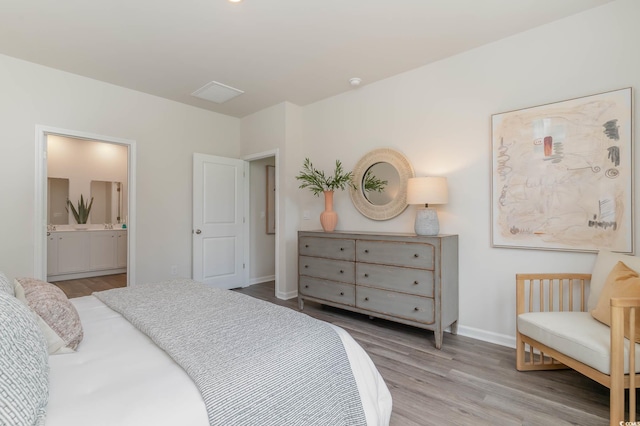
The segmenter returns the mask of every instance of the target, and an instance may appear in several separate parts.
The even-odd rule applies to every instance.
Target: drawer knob
[[[309,286],[307,285],[305,285],[305,288],[309,288]]]
[[[416,307],[415,306],[414,311],[419,311],[419,309],[420,308]]]
[[[308,248],[310,246],[307,244],[305,244],[305,248]]]
[[[341,274],[345,272],[342,270],[339,271]]]
[[[308,268],[308,265],[304,265],[305,268]]]
[[[420,256],[417,254],[418,253],[414,254],[414,258],[418,258]]]
[[[343,296],[344,294],[344,292],[340,292],[340,296]]]
[[[412,284],[417,285],[420,283],[418,281],[413,281],[415,282]]]
[[[365,253],[369,253],[369,250],[367,249],[364,250]]]
[[[366,272],[364,275],[365,278],[369,276]]]
[[[344,247],[343,249],[341,246],[340,251],[344,251]]]
[[[364,300],[367,301],[370,299],[367,297],[365,297]]]

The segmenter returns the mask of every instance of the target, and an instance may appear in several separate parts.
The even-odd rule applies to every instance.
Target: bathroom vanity
[[[56,281],[122,273],[127,271],[127,229],[90,229],[86,230],[64,229],[64,230],[47,231],[47,281]]]

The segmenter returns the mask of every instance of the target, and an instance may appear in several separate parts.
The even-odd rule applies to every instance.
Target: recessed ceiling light
[[[357,77],[354,77],[349,79],[349,82],[351,86],[356,87],[360,85],[362,80],[361,79]]]
[[[228,0],[229,2],[234,3],[239,3],[243,0]]]

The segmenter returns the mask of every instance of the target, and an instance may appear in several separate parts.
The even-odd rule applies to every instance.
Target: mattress
[[[204,426],[209,424],[204,402],[191,378],[163,351],[119,314],[115,312],[92,295],[71,300],[80,315],[85,337],[75,353],[50,356],[50,393],[46,422],[46,426],[115,426],[167,425]],[[332,325],[340,337],[345,347],[358,388],[368,425],[388,425],[391,413],[391,396],[383,380],[368,355],[346,331]]]

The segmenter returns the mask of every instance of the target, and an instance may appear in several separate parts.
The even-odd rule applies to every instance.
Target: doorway
[[[250,207],[248,217],[250,224],[250,252],[251,265],[250,276],[250,285],[272,281],[275,281],[275,187],[275,156],[249,161],[250,173]]]
[[[276,174],[277,150],[243,158],[242,160],[196,153],[193,159],[193,232],[192,269],[193,279],[215,287],[228,288],[244,287],[258,283],[277,282],[277,208]]]
[[[280,244],[279,240],[282,235],[279,228],[279,180],[278,173],[279,153],[277,149],[243,157],[244,160],[249,162],[250,172],[249,209],[250,233],[250,285],[273,281],[275,281],[275,293],[278,294],[279,286],[284,284],[280,282]]]
[[[136,156],[135,141],[77,131],[40,126],[36,126],[36,170],[35,237],[35,244],[34,275],[41,279],[46,280],[48,267],[48,242],[47,233],[51,231],[49,212],[48,175],[48,167],[47,160],[49,144],[49,139],[61,138],[70,139],[78,143],[99,143],[104,149],[115,148],[126,150],[126,181],[127,185],[121,200],[117,198],[119,187],[122,191],[123,185],[114,184],[115,180],[104,178],[89,179],[85,183],[89,192],[90,180],[108,182],[112,185],[102,185],[103,188],[109,187],[113,188],[113,198],[105,201],[101,208],[100,217],[96,216],[96,220],[109,218],[107,225],[117,238],[116,231],[122,233],[122,224],[126,225],[125,239],[119,243],[120,250],[112,253],[107,249],[107,256],[114,255],[114,261],[123,266],[126,261],[127,285],[135,282],[135,233],[136,210],[135,201],[136,179]],[[100,244],[105,241],[102,234],[100,238],[96,238],[97,253],[106,246]],[[126,206],[126,213],[118,216],[117,201],[121,203],[120,212],[125,211],[122,207]],[[101,254],[93,259],[99,263],[105,261]],[[71,227],[74,222],[75,216],[68,225],[63,224],[55,226],[66,227]],[[76,240],[80,239],[80,233],[68,233],[69,236],[73,235]],[[72,203],[78,194],[74,195],[70,193],[69,197]],[[58,214],[58,218],[65,215]],[[98,269],[105,268],[99,265]],[[97,226],[103,226],[105,222]],[[73,256],[69,258],[75,260]]]

